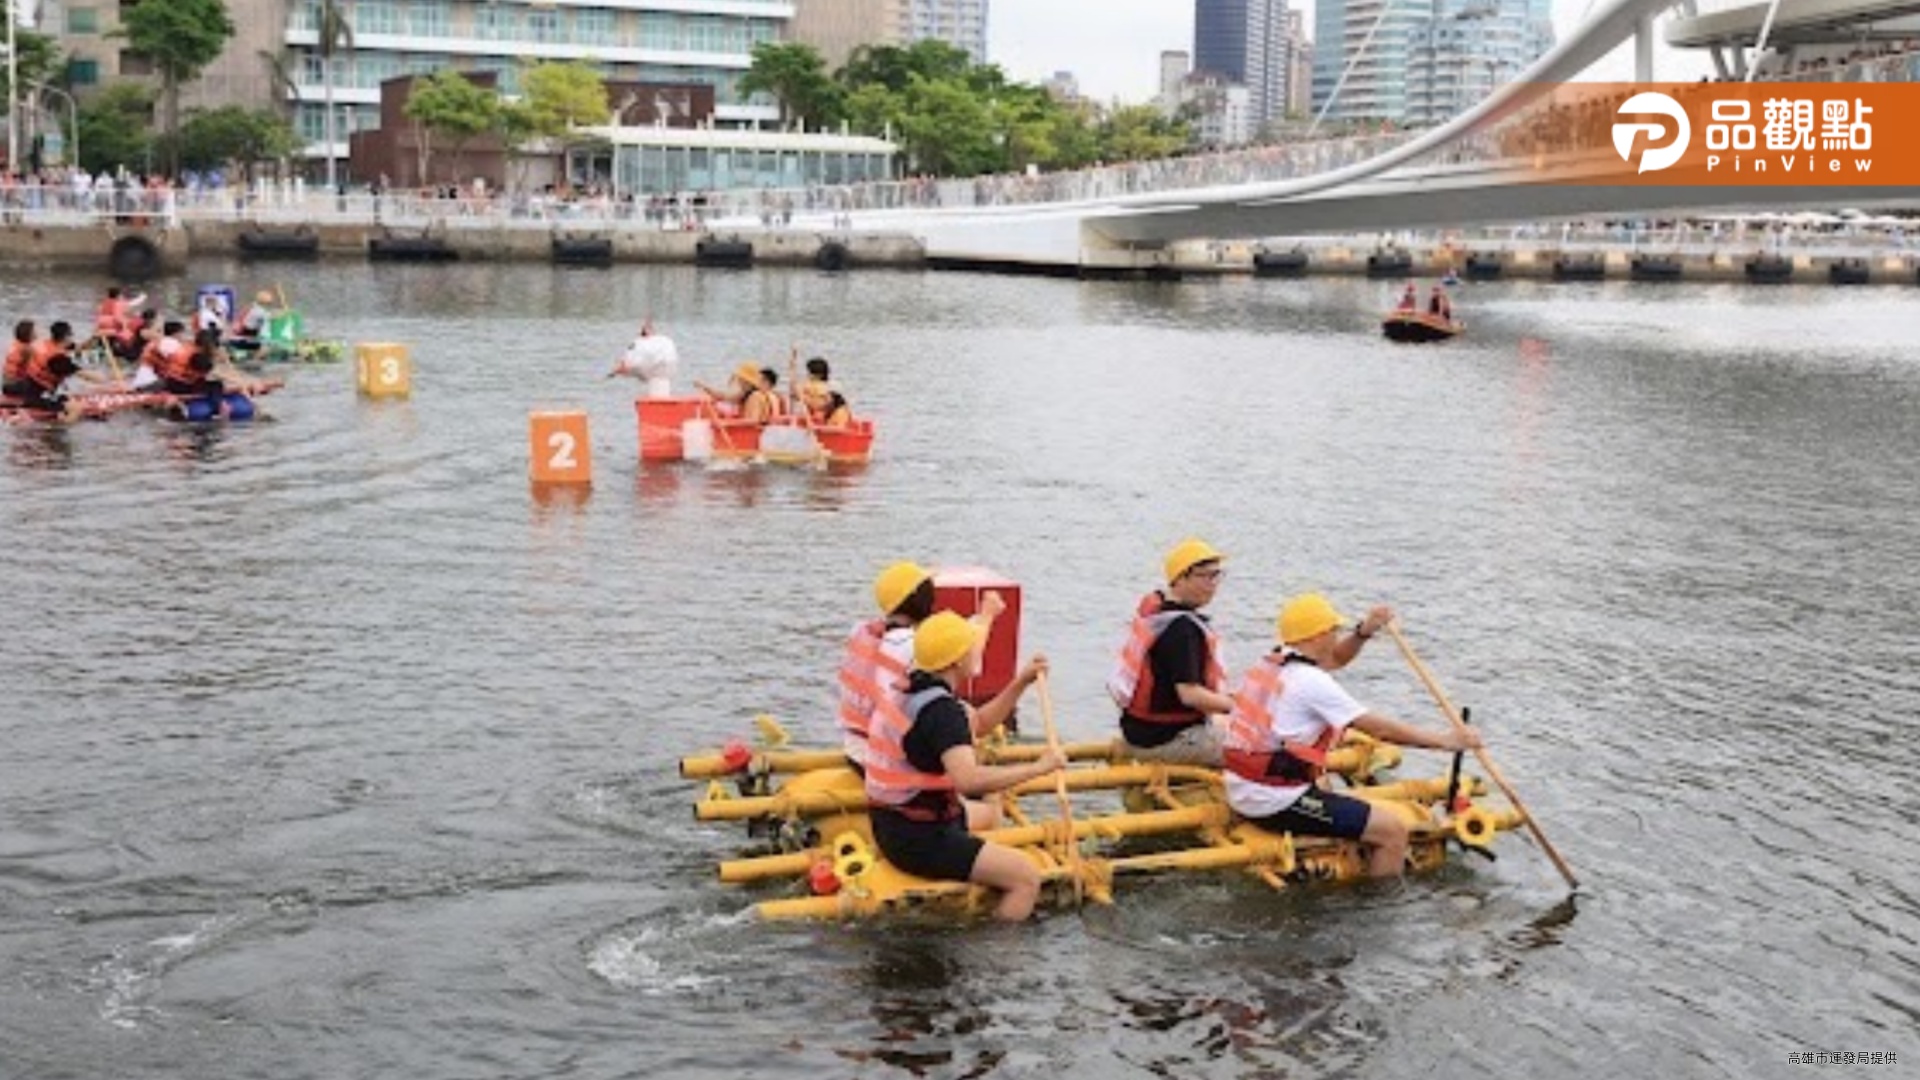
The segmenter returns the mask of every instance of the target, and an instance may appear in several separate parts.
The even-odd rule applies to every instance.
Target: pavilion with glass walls
[[[569,154],[569,172],[576,182],[611,181],[616,196],[648,195],[763,188],[799,188],[897,179],[898,148],[892,142],[872,137],[838,134],[646,126],[583,128],[576,132],[599,143],[598,147],[576,146]]]

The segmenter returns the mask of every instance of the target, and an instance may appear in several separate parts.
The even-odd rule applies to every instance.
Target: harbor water
[[[1920,567],[1911,556],[1920,503],[1919,293],[1897,288],[1487,284],[1454,291],[1467,334],[1441,346],[1392,346],[1377,330],[1398,283],[1350,280],[1099,283],[938,274],[329,265],[277,272],[210,261],[161,291],[178,306],[205,280],[284,290],[320,336],[407,343],[416,368],[409,400],[359,400],[350,365],[298,368],[252,426],[190,427],[130,415],[66,428],[0,427],[8,699],[0,719],[0,1078],[1015,1077],[1793,1077],[1819,1052],[1894,1056],[1866,1075],[1908,1075],[1920,1057],[1920,758],[1907,727],[1920,708]],[[778,716],[805,743],[829,742],[838,645],[890,560],[993,567],[1024,586],[1023,650],[1047,653],[1064,737],[1104,738],[1115,721],[1101,686],[1129,615],[1169,545],[1195,533],[1229,553],[1215,614],[1235,671],[1265,646],[1283,596],[1323,589],[1351,616],[1385,603],[1583,881],[1575,897],[1524,837],[1402,885],[1274,892],[1235,872],[1121,881],[1115,907],[1046,911],[1028,926],[760,924],[750,905],[781,892],[719,885],[713,866],[749,845],[739,827],[696,824],[674,763]],[[881,435],[870,467],[836,471],[639,465],[631,381],[601,378],[648,313],[680,344],[683,387],[750,359],[823,356]],[[536,498],[527,481],[527,412],[557,407],[590,413],[596,475],[589,494]],[[1381,712],[1438,727],[1434,704],[1383,638],[1342,679]],[[7,319],[89,319],[90,278],[0,278]],[[1442,772],[1446,756],[1409,750],[1402,776]]]

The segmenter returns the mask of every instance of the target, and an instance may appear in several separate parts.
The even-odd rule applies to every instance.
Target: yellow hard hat
[[[756,388],[765,389],[764,377],[760,369],[751,362],[743,362],[734,369],[733,375]]]
[[[951,611],[942,611],[934,614],[919,624],[914,633],[914,664],[918,669],[929,672],[943,671],[962,661],[973,647],[979,636],[979,630],[973,623]]]
[[[931,578],[930,572],[912,561],[902,561],[887,567],[876,579],[874,585],[874,596],[882,613],[889,615],[899,608],[922,584]]]
[[[1345,620],[1323,594],[1310,593],[1289,600],[1282,608],[1277,623],[1277,629],[1280,641],[1289,645],[1310,639],[1344,624]]]
[[[1224,556],[1210,545],[1199,539],[1190,538],[1180,543],[1166,555],[1164,565],[1167,583],[1171,584],[1199,563],[1222,560]]]

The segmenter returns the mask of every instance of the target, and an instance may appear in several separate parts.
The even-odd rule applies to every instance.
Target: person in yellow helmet
[[[1065,767],[1065,759],[1049,749],[1031,763],[993,766],[979,763],[973,744],[975,730],[996,725],[1010,715],[1021,693],[1048,669],[1044,656],[1031,657],[1010,686],[971,718],[952,690],[977,671],[982,633],[979,627],[950,611],[929,616],[914,630],[913,663],[902,699],[884,695],[871,729],[865,783],[873,835],[880,852],[896,867],[912,875],[939,880],[967,881],[1001,891],[993,915],[1005,921],[1022,921],[1031,914],[1041,881],[1035,864],[1015,849],[984,841],[971,833],[978,825],[962,797],[992,794]]]
[[[1278,645],[1251,668],[1236,691],[1224,748],[1225,788],[1230,807],[1261,829],[1276,833],[1357,840],[1369,850],[1369,873],[1377,878],[1399,875],[1410,843],[1407,825],[1397,813],[1372,813],[1368,802],[1321,788],[1326,756],[1351,726],[1382,741],[1454,752],[1482,745],[1477,731],[1433,733],[1373,712],[1349,695],[1330,673],[1356,656],[1362,643],[1393,619],[1391,609],[1376,606],[1351,632],[1341,633],[1345,620],[1325,597],[1315,592],[1287,601],[1277,621]]]
[[[914,562],[904,561],[889,565],[875,580],[873,592],[881,617],[858,623],[849,634],[839,675],[840,701],[837,719],[845,752],[856,773],[864,770],[872,716],[882,698],[901,696],[912,661],[914,628],[934,613],[935,591],[932,573]],[[1005,609],[1004,599],[996,592],[988,592],[974,621],[981,631],[979,649],[982,653],[992,624]]]
[[[1190,538],[1173,548],[1163,560],[1166,586],[1142,597],[1106,687],[1121,711],[1119,723],[1123,752],[1146,760],[1220,766],[1223,728],[1209,718],[1226,714],[1233,706],[1226,689],[1218,637],[1202,609],[1214,599],[1223,573],[1224,556],[1205,541]]]

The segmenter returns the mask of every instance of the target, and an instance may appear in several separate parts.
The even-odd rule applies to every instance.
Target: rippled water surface
[[[1864,1050],[1920,1062],[1920,756],[1907,733],[1920,702],[1913,523],[1920,518],[1920,292],[1691,286],[1470,285],[1458,302],[1470,336],[1440,348],[1392,347],[1374,328],[1391,286],[1342,281],[1101,284],[947,275],[327,266],[286,271],[280,282],[324,335],[410,343],[418,372],[411,401],[361,402],[348,367],[301,369],[252,427],[198,430],[130,416],[61,430],[0,428],[8,699],[0,723],[0,1077],[1248,1076],[1797,1076],[1789,1053]],[[1049,653],[1066,736],[1104,737],[1113,719],[1100,687],[1110,650],[1167,545],[1194,532],[1231,553],[1217,614],[1236,667],[1255,655],[1283,594],[1319,587],[1350,610],[1387,602],[1587,885],[1574,900],[1528,841],[1405,886],[1275,894],[1235,874],[1122,882],[1118,907],[1047,915],[1026,928],[760,924],[711,868],[745,844],[737,827],[695,824],[674,762],[776,713],[811,742],[826,741],[836,646],[878,567],[895,558],[996,567],[1025,585],[1024,647]],[[873,466],[852,474],[638,467],[630,384],[599,377],[649,310],[681,343],[684,372],[717,381],[737,359],[823,352],[884,432]],[[526,412],[547,406],[589,410],[597,480],[585,501],[533,499],[526,478]],[[1437,724],[1431,703],[1391,649],[1374,646],[1348,684],[1385,712]],[[14,277],[0,282],[7,317],[83,317],[92,281]],[[206,263],[195,277],[270,286],[260,270]],[[1440,770],[1440,756],[1409,752],[1409,775]]]

